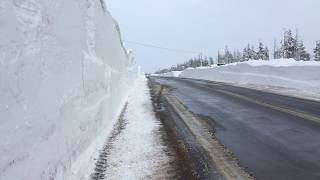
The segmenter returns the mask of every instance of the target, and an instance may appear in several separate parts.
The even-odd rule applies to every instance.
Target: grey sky
[[[314,46],[316,40],[320,40],[320,0],[108,0],[109,9],[120,25],[122,33],[123,39],[161,46],[171,48],[202,52],[210,56],[216,56],[218,49],[223,50],[227,44],[230,50],[237,49],[241,49],[249,43],[256,45],[260,39],[268,46],[270,50],[273,49],[273,44],[274,38],[281,38],[284,28],[290,28],[292,29],[299,28],[299,34],[303,39],[308,50],[310,53]],[[150,72],[176,64],[183,62],[197,54],[185,54],[143,47],[131,44],[126,44],[126,47],[134,50],[137,62],[142,66],[145,72]]]

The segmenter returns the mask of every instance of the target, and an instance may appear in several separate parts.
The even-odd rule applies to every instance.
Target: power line
[[[152,48],[160,49],[168,51],[172,51],[180,53],[198,54],[203,54],[200,52],[190,51],[186,50],[176,49],[164,47],[159,46],[155,45],[142,43],[134,41],[123,40],[123,42],[130,44],[133,44],[145,47]]]

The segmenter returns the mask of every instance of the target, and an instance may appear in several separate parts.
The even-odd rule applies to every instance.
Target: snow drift
[[[315,98],[320,99],[320,62],[311,61],[307,62],[300,61],[296,61],[292,59],[280,59],[276,60],[264,61],[251,60],[247,62],[235,63],[223,66],[201,69],[203,68],[195,69],[188,69],[182,72],[180,76],[186,78],[202,79],[222,82],[231,83],[238,85],[266,90],[274,91],[285,94],[289,94],[311,98]]]
[[[138,72],[130,56],[123,47],[120,38],[119,27],[107,11],[105,1],[89,0],[0,0],[0,7],[0,143],[0,179],[74,179],[87,178],[90,162],[110,131],[127,98],[128,91],[133,84]]]

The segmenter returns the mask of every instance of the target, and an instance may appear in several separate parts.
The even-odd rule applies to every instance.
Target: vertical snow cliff
[[[79,179],[87,177],[87,171],[96,151],[108,134],[126,100],[128,90],[132,87],[138,72],[130,57],[123,47],[120,38],[119,28],[108,12],[104,0],[0,0],[0,179]]]

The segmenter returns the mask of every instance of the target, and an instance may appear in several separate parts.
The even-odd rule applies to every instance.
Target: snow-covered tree
[[[240,62],[242,57],[241,58],[241,54],[238,50],[234,50],[233,53],[233,61],[231,62]]]
[[[266,46],[264,49],[264,56],[263,54],[264,59],[262,60],[269,60],[270,58],[269,54],[269,50]]]
[[[185,69],[189,67],[196,67],[213,65],[214,63],[223,64],[227,64],[235,62],[246,61],[251,59],[260,60],[258,59],[265,60],[269,60],[270,58],[269,49],[260,41],[256,52],[255,48],[249,44],[244,48],[242,52],[235,50],[231,53],[226,45],[225,49],[223,54],[218,50],[218,56],[215,60],[211,57],[202,56],[202,54],[183,63],[173,66],[169,69],[164,69],[157,72],[165,72],[174,70],[178,70],[180,71]],[[311,58],[310,54],[307,52],[303,42],[298,35],[298,30],[294,37],[291,30],[284,31],[284,38],[280,42],[280,47],[276,40],[274,42],[273,57],[274,59],[285,58],[293,58],[299,61],[300,60],[305,61],[309,61]],[[316,41],[316,46],[314,50],[314,60],[320,61],[320,41]]]
[[[243,52],[242,61],[248,61],[250,58],[250,53],[251,49],[249,43],[247,47],[243,49]]]
[[[229,50],[227,46],[226,46],[225,50],[224,59],[225,59],[225,63],[228,64],[232,63],[233,59],[233,56]]]
[[[297,47],[297,43],[296,39],[293,35],[291,30],[287,30],[286,32],[285,30],[284,36],[283,49],[282,47],[283,51],[283,57],[286,58],[295,58],[296,54]]]
[[[263,60],[264,58],[265,53],[264,50],[265,50],[264,46],[262,42],[259,42],[258,50],[257,54],[257,58]]]
[[[238,49],[236,52],[236,57],[235,55],[236,62],[240,62],[242,58],[242,55],[240,51]]]
[[[208,56],[205,56],[202,61],[202,66],[209,66],[209,61],[207,57]]]
[[[303,41],[299,41],[298,43],[297,41],[297,46],[296,55],[295,59],[298,61],[302,60],[305,61],[309,61],[310,59],[310,54],[306,52],[305,47],[303,43]]]
[[[320,61],[320,41],[317,41],[316,44],[316,46],[314,50],[314,60],[316,61]]]
[[[257,51],[256,53],[255,48],[253,45],[249,50],[249,59],[251,59],[258,60]]]
[[[281,53],[279,49],[277,49],[274,51],[274,55],[273,58],[276,59],[280,59],[281,57]]]
[[[257,59],[265,60],[269,60],[269,51],[267,47],[264,47],[263,43],[261,41],[259,44],[257,55]]]
[[[280,58],[284,58],[285,57],[284,53],[285,55],[284,50],[284,42],[282,41],[280,41],[280,49],[278,49],[279,57]]]
[[[211,57],[209,57],[209,61],[210,65],[213,65],[214,63],[214,59]]]

